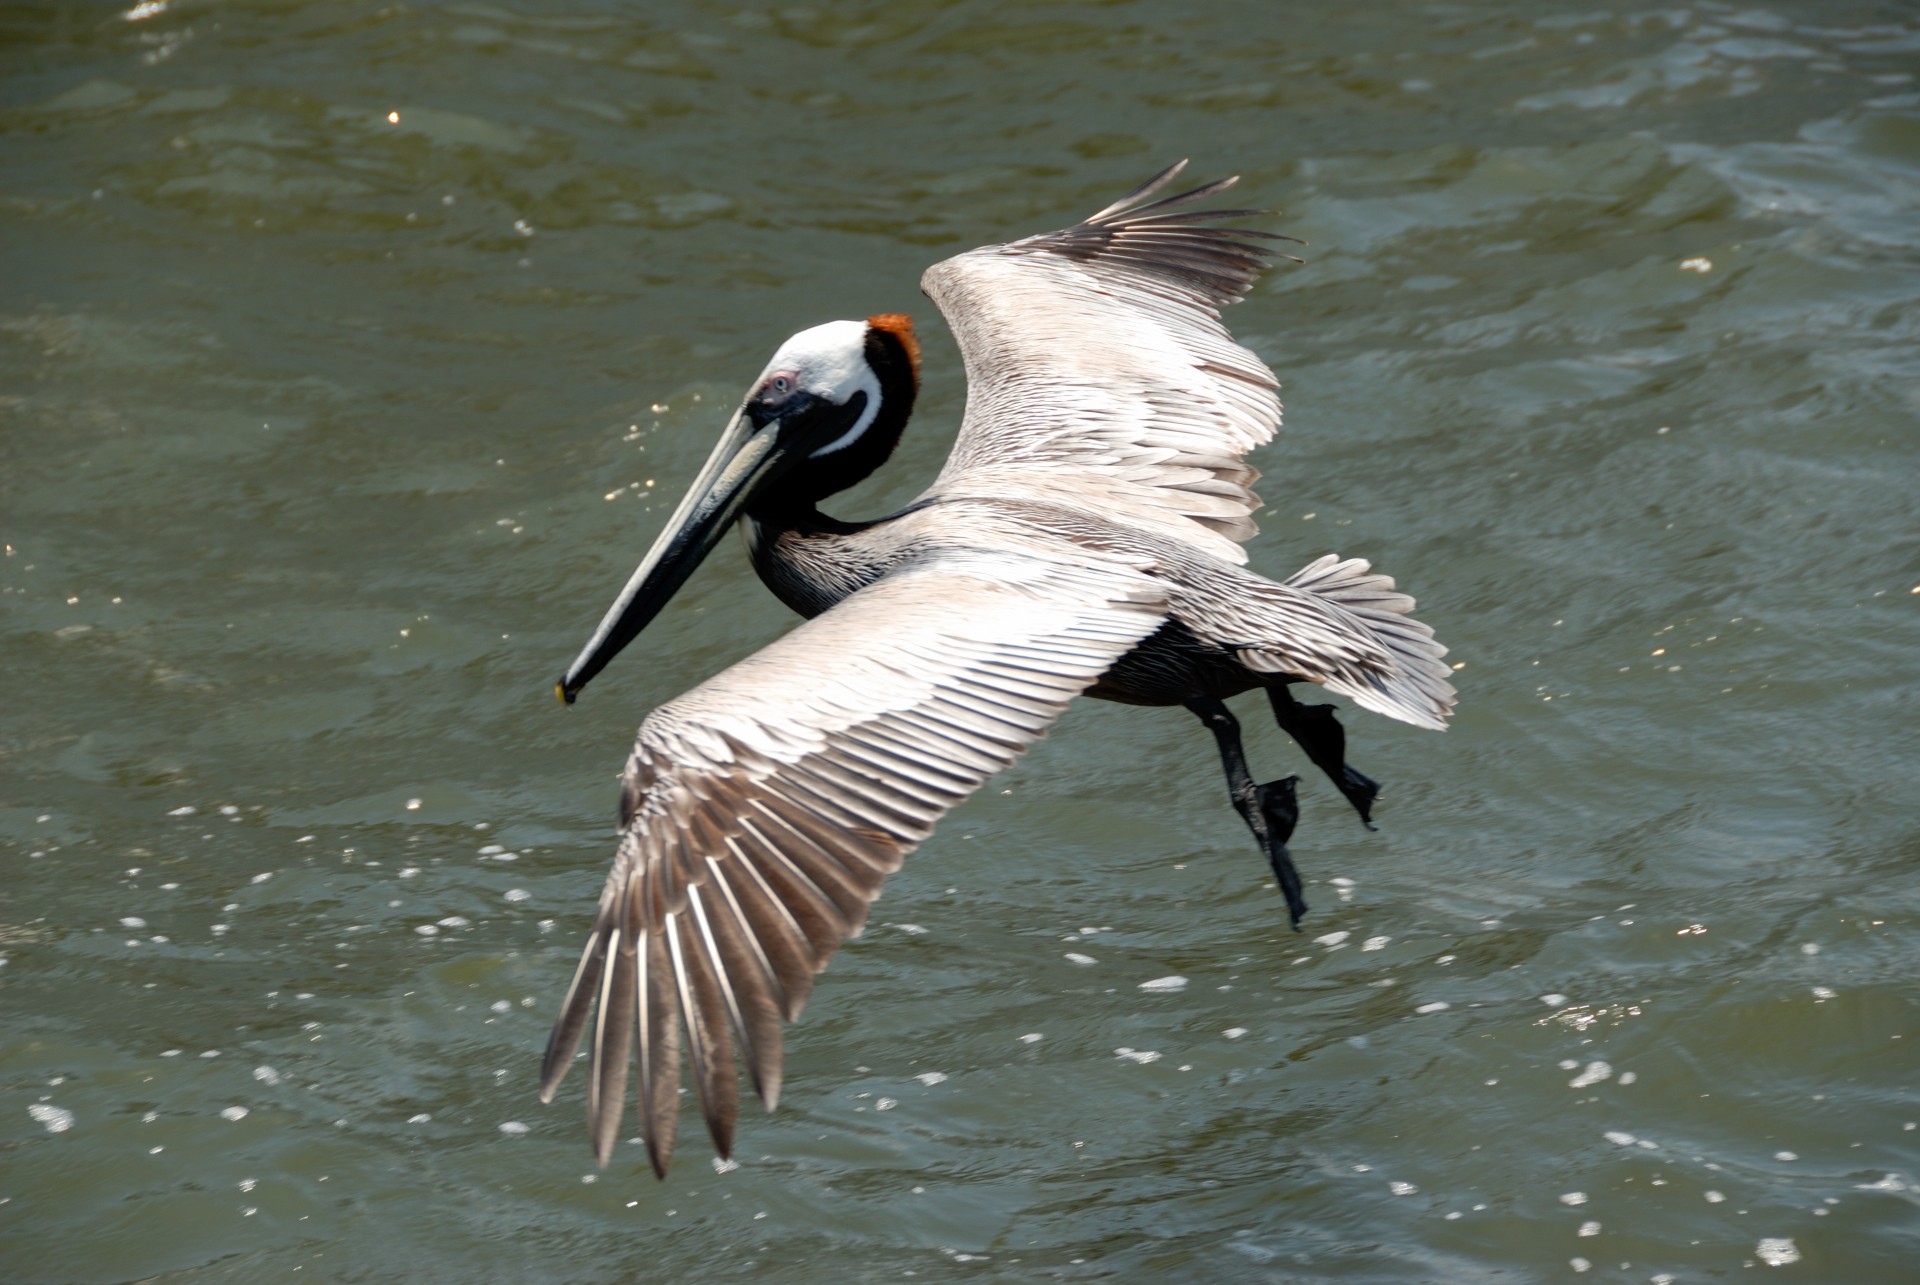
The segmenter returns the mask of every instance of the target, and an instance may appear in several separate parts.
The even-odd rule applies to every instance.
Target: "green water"
[[[844,1280],[1493,1281],[1913,1281],[1920,1258],[1920,824],[1914,813],[1920,458],[1920,21],[1906,3],[1567,4],[400,4],[8,4],[0,22],[0,1277],[16,1282]],[[534,1099],[536,1060],[610,857],[616,772],[643,713],[789,627],[732,543],[571,711],[549,689],[629,572],[745,384],[786,333],[835,317],[914,309],[929,347],[921,417],[889,469],[838,505],[867,516],[918,493],[947,451],[965,393],[950,340],[915,285],[925,264],[976,244],[1061,226],[1183,154],[1202,178],[1229,171],[1311,246],[1230,316],[1286,383],[1287,431],[1266,451],[1256,567],[1280,575],[1327,551],[1372,557],[1411,590],[1460,663],[1461,711],[1444,737],[1354,713],[1352,759],[1388,785],[1373,834],[1309,778],[1295,848],[1316,910],[1293,935],[1195,719],[1087,703],[912,857],[792,1031],[781,1110],[743,1119],[737,1169],[719,1174],[694,1123],[665,1186],[633,1145],[593,1174],[576,1078],[549,1108]],[[1305,767],[1253,703],[1244,710],[1262,777]]]

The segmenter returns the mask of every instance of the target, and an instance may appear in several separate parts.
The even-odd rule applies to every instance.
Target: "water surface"
[[[1920,1257],[1914,630],[1920,345],[1920,23],[1904,3],[1718,5],[1416,4],[230,4],[10,5],[0,60],[0,632],[0,957],[0,1250],[9,1280],[763,1280],[1690,1281],[1772,1272],[1804,1281],[1904,1282]],[[955,351],[915,282],[942,255],[1067,223],[1183,154],[1201,178],[1229,171],[1311,246],[1230,316],[1286,383],[1287,431],[1266,451],[1255,566],[1279,576],[1327,551],[1372,557],[1414,593],[1460,664],[1461,711],[1444,737],[1353,714],[1353,760],[1388,784],[1374,834],[1310,779],[1296,846],[1315,911],[1296,935],[1221,784],[1209,737],[1183,712],[1081,706],[909,861],[792,1032],[781,1111],[743,1121],[737,1169],[718,1174],[692,1120],[672,1182],[656,1184],[637,1145],[593,1173],[575,1083],[542,1109],[534,1066],[609,857],[615,774],[640,716],[790,626],[731,544],[571,712],[548,691],[696,469],[741,388],[786,333],[834,317],[913,309],[929,346],[921,415],[891,466],[837,509],[871,516],[918,493],[944,458],[964,397]],[[1305,767],[1253,704],[1244,711],[1262,777]]]

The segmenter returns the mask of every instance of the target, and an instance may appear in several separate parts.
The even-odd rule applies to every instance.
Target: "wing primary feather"
[[[1184,158],[1169,165],[1114,202],[1088,218],[1086,222],[1093,223],[1126,210],[1166,186],[1186,168],[1188,160]]]
[[[590,1132],[597,1131],[600,1095],[602,1087],[601,1064],[604,1049],[603,1038],[606,1019],[605,998],[614,968],[603,964],[596,987],[593,1037],[590,1043],[590,1057],[586,1101]],[[619,926],[615,924],[609,928],[607,936],[607,965],[615,964],[621,934]]]
[[[1198,211],[1158,215],[1143,219],[1127,219],[1127,228],[1192,228],[1226,237],[1248,237],[1306,245],[1305,239],[1287,234],[1241,227],[1223,228],[1208,228],[1203,225],[1228,219],[1279,217],[1283,210],[1242,209]]]
[[[1118,221],[1122,216],[1129,220],[1203,199],[1231,188],[1239,183],[1239,176],[1231,175],[1146,204],[1130,204],[1117,211],[1110,210],[1086,222],[1092,223],[1099,219]],[[1155,184],[1154,188],[1139,194],[1142,198],[1163,184]],[[1170,180],[1179,170],[1174,170],[1165,174],[1165,179]]]
[[[737,888],[740,905],[751,926],[754,938],[762,945],[780,983],[781,1015],[789,1022],[797,1019],[809,995],[816,969],[809,936],[757,866],[741,856],[737,870],[745,877]]]
[[[636,978],[634,943],[618,926],[609,935],[608,962],[603,974],[594,1041],[591,1091],[588,1101],[591,1137],[598,1166],[604,1169],[610,1161],[624,1109],[634,1020],[633,994]]]
[[[866,896],[847,868],[807,836],[785,824],[787,842],[763,830],[756,819],[742,822],[743,829],[749,829],[763,851],[758,865],[770,873],[777,872],[793,880],[797,892],[829,916],[828,937],[813,940],[834,940],[847,934],[853,918],[864,911]],[[768,821],[778,820],[778,814],[768,813]]]
[[[743,821],[743,828],[752,833],[757,850],[749,856],[748,865],[769,884],[777,901],[790,913],[809,947],[815,967],[835,950],[846,926],[832,900],[788,858],[777,850],[750,821]]]
[[[543,1058],[540,1098],[549,1103],[572,1063],[584,1032],[593,996],[596,992],[605,956],[605,934],[597,924],[589,937],[561,1006],[561,1014],[552,1032]]]
[[[732,983],[728,993],[739,1039],[756,1093],[771,1112],[778,1100],[783,1064],[778,979],[741,908],[722,860],[708,858],[718,904],[710,909],[700,903],[702,929],[709,937],[710,949]]]
[[[688,1038],[687,1046],[696,1087],[709,1131],[721,1159],[730,1157],[734,1125],[737,1119],[737,1080],[727,1020],[709,964],[682,914],[668,915],[665,927],[678,986],[682,1015]]]
[[[635,993],[638,1008],[640,1096],[648,1157],[657,1177],[664,1178],[670,1166],[677,1133],[679,1077],[679,1029],[673,979],[660,928],[649,927],[637,952],[640,977]]]

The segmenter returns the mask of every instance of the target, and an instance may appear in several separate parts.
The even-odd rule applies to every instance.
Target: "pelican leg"
[[[1308,909],[1303,897],[1301,882],[1286,846],[1299,816],[1294,791],[1297,777],[1291,776],[1256,786],[1247,767],[1238,721],[1221,700],[1211,697],[1194,697],[1183,703],[1212,730],[1220,751],[1231,800],[1266,855],[1288,907],[1291,924],[1295,929]]]
[[[1325,773],[1354,808],[1369,831],[1376,828],[1371,821],[1371,807],[1381,788],[1377,782],[1345,762],[1345,734],[1332,705],[1305,705],[1295,700],[1284,684],[1265,688],[1278,724],[1301,748],[1313,763]]]

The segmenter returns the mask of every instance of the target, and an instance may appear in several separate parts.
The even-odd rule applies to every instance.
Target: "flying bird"
[[[616,1143],[632,1069],[650,1163],[664,1178],[675,1148],[683,1050],[718,1154],[730,1155],[739,1107],[737,1056],[769,1112],[782,1086],[782,1035],[842,940],[858,934],[885,880],[945,813],[1018,757],[1078,695],[1193,711],[1216,737],[1232,801],[1266,855],[1295,927],[1307,908],[1287,845],[1298,816],[1292,777],[1256,784],[1225,698],[1259,688],[1281,726],[1369,824],[1377,784],[1345,762],[1345,736],[1331,706],[1300,704],[1289,688],[1311,682],[1388,717],[1439,730],[1455,699],[1441,645],[1409,613],[1415,603],[1362,560],[1324,556],[1279,582],[1246,569],[1256,473],[1242,457],[1271,439],[1282,418],[1274,373],[1224,329],[1218,310],[1243,298],[1285,237],[1229,224],[1265,211],[1189,208],[1233,185],[1233,177],[1156,200],[1183,161],[1073,227],[960,254],[928,269],[921,285],[946,318],[962,354],[969,391],[955,448],[933,485],[907,508],[873,521],[840,521],[817,507],[885,464],[905,429],[919,384],[919,348],[910,319],[897,313],[825,323],[790,337],[754,382],[686,496],[557,689],[567,703],[657,614],[732,525],[740,526],[760,579],[806,621],[777,641],[654,710],[643,722],[624,773],[616,857],[543,1060],[541,1096],[549,1102],[591,1028],[586,1094],[592,1148],[604,1168]]]

